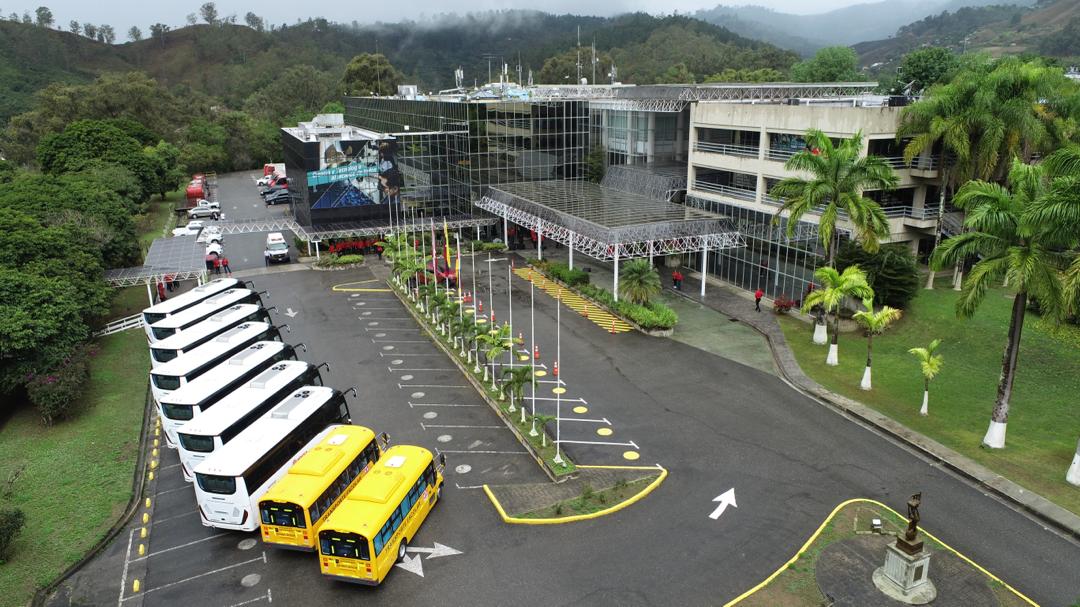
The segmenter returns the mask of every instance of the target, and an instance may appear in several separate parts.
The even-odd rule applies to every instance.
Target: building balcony
[[[704,141],[696,141],[694,148],[694,152],[709,153],[713,153],[731,156],[735,156],[757,158],[759,154],[759,148],[756,146],[752,146],[710,142]]]
[[[756,201],[756,190],[735,187],[708,182],[698,179],[693,182],[693,189],[705,192],[722,195],[741,200],[752,201]]]

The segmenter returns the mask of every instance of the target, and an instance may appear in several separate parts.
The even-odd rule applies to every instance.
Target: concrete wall
[[[819,105],[741,104],[710,102],[698,102],[691,107],[691,126],[759,130],[763,128],[770,132],[801,134],[815,127],[832,136],[848,137],[861,129],[866,138],[895,137],[901,107],[844,107]]]

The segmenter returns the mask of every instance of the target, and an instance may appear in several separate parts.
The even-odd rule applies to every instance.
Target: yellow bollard
[[[154,481],[154,472],[152,471],[151,470],[148,474],[148,480],[152,481],[153,479]]]
[[[145,507],[149,509],[151,506],[151,500],[148,496],[145,500]]]
[[[156,428],[155,427],[154,433],[155,437],[160,435],[160,429]]]
[[[153,444],[154,447],[158,447],[160,443],[159,439],[154,439]]]
[[[145,555],[145,545],[142,543],[140,543],[138,549],[138,553],[140,557]]]
[[[159,449],[156,448],[152,449],[152,453],[151,453],[153,457],[158,457],[158,450]]]
[[[140,530],[140,538],[146,538],[147,536],[147,529],[143,526]]]
[[[154,468],[155,470],[158,465],[158,461],[156,460],[151,460],[150,464],[150,468],[153,470]]]
[[[133,592],[138,593],[140,589],[140,582],[138,579],[134,579],[132,584],[132,588]]]
[[[149,522],[150,518],[149,514],[144,512],[142,516],[142,520],[143,524],[147,524]]]

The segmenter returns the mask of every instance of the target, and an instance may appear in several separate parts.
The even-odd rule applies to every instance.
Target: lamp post
[[[489,308],[492,318],[490,333],[494,335],[497,330],[495,326],[493,286],[492,285],[493,268],[492,264],[496,262],[504,261],[508,258],[491,258],[490,251],[486,262],[488,265],[489,299]],[[491,361],[492,385],[494,389],[495,386],[495,361]]]
[[[532,348],[532,355],[530,355],[531,367],[531,395],[532,401],[531,405],[532,425],[530,432],[530,436],[537,436],[535,417],[535,409],[536,399],[535,395],[536,385],[536,368],[535,364],[536,342],[534,302],[534,294],[535,284],[530,279],[530,329]]]
[[[559,375],[555,375],[556,388],[553,390],[556,395],[556,429],[555,446],[556,452],[552,462],[563,466],[564,462],[560,455],[561,445],[561,405],[562,381]],[[557,346],[555,364],[557,369],[561,356],[561,286],[557,292]]]

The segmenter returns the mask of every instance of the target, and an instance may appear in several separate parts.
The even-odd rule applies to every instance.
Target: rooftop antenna
[[[490,83],[492,82],[491,66],[491,62],[496,56],[490,53],[485,53],[487,54],[482,55],[482,59],[486,59],[488,68],[488,78],[487,82]]]
[[[533,77],[533,73],[531,69],[529,69],[528,72],[528,84],[529,88],[534,86]]]
[[[608,76],[610,77],[611,83],[613,86],[617,80],[617,67],[613,59],[611,66]]]
[[[580,83],[581,75],[581,63],[580,34],[580,24],[577,27],[577,51],[576,60],[577,78],[576,83]]]
[[[454,71],[455,86],[458,90],[463,88],[463,76],[464,76],[462,68],[460,66]]]
[[[591,45],[592,51],[592,59],[591,63],[592,67],[592,79],[589,81],[593,84],[597,83],[596,82],[596,71],[597,63],[596,52],[595,37],[594,37]]]
[[[520,86],[522,82],[522,67],[521,63],[520,50],[518,53],[518,59],[516,68],[517,74],[517,84]]]

